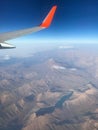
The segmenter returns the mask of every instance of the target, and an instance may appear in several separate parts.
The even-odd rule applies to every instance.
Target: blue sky
[[[36,42],[40,44],[39,46],[41,46],[41,42],[68,42],[85,42],[93,42],[97,43],[98,41],[98,0],[0,0],[0,32],[5,32],[14,30],[18,30],[24,28],[32,27],[38,25],[39,25],[53,5],[57,5],[58,6],[56,14],[52,24],[49,28],[43,31],[37,32],[37,33],[22,37],[21,38],[9,41],[7,42],[14,43],[18,48],[21,47],[26,46],[27,48],[27,44],[31,44],[29,45],[33,47],[34,43],[36,43]]]

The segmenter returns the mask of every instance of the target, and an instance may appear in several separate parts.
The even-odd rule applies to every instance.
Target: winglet
[[[53,6],[52,8],[44,20],[40,26],[40,27],[47,28],[49,27],[51,23],[55,13],[57,6]]]

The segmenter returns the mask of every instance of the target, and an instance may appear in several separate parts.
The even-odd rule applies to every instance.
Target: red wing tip
[[[54,7],[57,8],[57,5],[55,5],[54,4],[53,9]]]
[[[44,28],[48,28],[49,27],[51,23],[53,18],[56,11],[57,5],[54,5],[51,9],[50,11],[40,26],[40,27]]]

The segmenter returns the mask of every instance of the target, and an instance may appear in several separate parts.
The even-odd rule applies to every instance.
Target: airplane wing
[[[52,8],[42,23],[38,26],[31,28],[24,29],[16,31],[10,32],[8,32],[0,34],[0,49],[7,49],[14,48],[16,47],[10,44],[4,42],[11,39],[14,39],[22,36],[28,34],[36,32],[44,29],[49,27],[53,19],[57,6],[53,6]]]

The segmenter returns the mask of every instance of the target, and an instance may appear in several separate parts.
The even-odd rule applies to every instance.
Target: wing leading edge
[[[3,42],[11,39],[13,39],[23,36],[27,34],[33,33],[44,29],[49,27],[53,19],[54,15],[56,11],[57,6],[53,6],[52,8],[42,23],[38,26],[31,28],[24,29],[12,32],[8,32],[0,34],[0,49],[1,49],[16,48],[14,46],[9,44]]]

